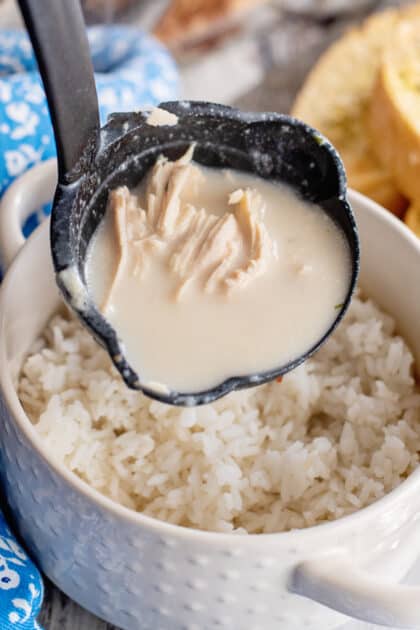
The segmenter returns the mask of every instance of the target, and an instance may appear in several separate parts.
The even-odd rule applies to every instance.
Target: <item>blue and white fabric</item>
[[[41,576],[39,572],[18,543],[0,513],[0,630],[41,630],[36,620],[41,607],[43,596],[43,585]]]
[[[0,31],[0,197],[12,180],[37,162],[55,156],[55,147],[47,105],[41,81],[36,69],[36,63],[31,46],[26,34],[21,31]],[[123,26],[99,26],[89,29],[88,36],[91,47],[102,122],[114,111],[129,111],[175,98],[177,93],[178,77],[174,62],[166,50],[156,40],[134,28]]]

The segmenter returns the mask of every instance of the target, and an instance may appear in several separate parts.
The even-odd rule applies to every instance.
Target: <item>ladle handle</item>
[[[59,183],[65,183],[69,181],[66,176],[75,166],[90,135],[100,128],[97,96],[90,53],[81,6],[79,0],[17,0],[34,48],[46,94],[54,130],[58,159]]]

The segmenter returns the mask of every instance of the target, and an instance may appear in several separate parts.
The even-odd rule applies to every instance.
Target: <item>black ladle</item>
[[[97,98],[88,44],[79,0],[18,0],[34,47],[47,96],[57,145],[59,177],[51,216],[51,248],[57,282],[66,301],[96,338],[107,350],[127,385],[163,402],[176,405],[197,405],[210,402],[234,390],[270,381],[296,367],[320,347],[342,318],[349,304],[359,270],[359,242],[353,213],[346,199],[346,180],[341,160],[332,145],[315,130],[286,115],[246,113],[225,106],[201,102],[171,102],[159,106],[179,116],[176,126],[151,127],[144,112],[112,115],[105,126],[100,130]],[[87,289],[85,266],[89,244],[104,215],[109,191],[123,184],[134,187],[162,153],[171,159],[178,159],[194,141],[194,159],[203,165],[248,171],[266,179],[281,181],[291,186],[306,200],[319,204],[343,231],[351,252],[351,274],[345,300],[337,311],[334,322],[319,341],[298,358],[273,370],[257,374],[229,378],[208,391],[196,392],[156,391],[147,386],[126,360],[124,349],[116,333],[95,305]]]

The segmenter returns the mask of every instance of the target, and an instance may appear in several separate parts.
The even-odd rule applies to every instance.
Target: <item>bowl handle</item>
[[[22,227],[26,218],[53,198],[57,180],[57,164],[54,158],[36,165],[14,181],[3,196],[0,205],[0,254],[3,271],[5,271],[21,248],[25,241],[22,231]]]
[[[365,571],[357,567],[349,556],[341,554],[332,554],[331,556],[314,559],[300,564],[294,571],[289,582],[290,591],[321,603],[339,612],[366,622],[394,628],[401,628],[418,630],[420,626],[420,587],[392,584],[375,576],[370,575]]]

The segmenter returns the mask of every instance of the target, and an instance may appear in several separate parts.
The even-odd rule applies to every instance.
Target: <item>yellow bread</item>
[[[404,220],[407,226],[420,238],[420,202],[418,201],[412,203],[409,207],[405,215]]]
[[[345,164],[349,186],[367,196],[391,211],[397,216],[401,218],[406,210],[408,202],[399,192],[394,183],[385,170],[377,165],[373,160],[371,154],[366,152],[354,153],[350,151],[341,151],[341,156]]]
[[[409,21],[402,20],[397,26],[392,40],[384,53],[381,66],[370,104],[369,117],[370,132],[373,146],[378,159],[392,175],[399,189],[410,199],[420,199],[420,17]]]
[[[349,31],[326,51],[310,73],[298,95],[292,110],[292,114],[304,120],[318,129],[329,138],[339,151],[346,167],[349,185],[369,196],[395,213],[401,215],[407,203],[395,183],[390,173],[381,163],[371,145],[368,122],[369,105],[384,50],[391,39],[399,20],[420,16],[420,2],[400,10],[392,9],[375,14],[366,20],[358,27]]]

